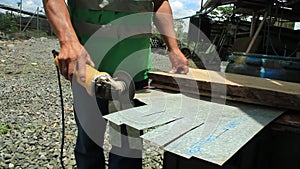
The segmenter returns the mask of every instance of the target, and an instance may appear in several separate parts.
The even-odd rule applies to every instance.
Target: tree
[[[221,21],[227,20],[232,16],[234,7],[232,6],[220,6],[218,7],[211,12],[210,13],[209,15],[216,20]]]
[[[183,37],[184,23],[185,22],[181,19],[178,19],[174,20],[174,28],[176,33],[176,37],[181,40]]]
[[[220,6],[215,9],[211,12],[209,14],[213,20],[222,21],[228,20],[234,15],[236,17],[237,17],[242,20],[247,20],[248,16],[244,15],[239,15],[239,16],[234,13],[234,6],[230,6],[226,5],[224,6]]]
[[[5,33],[9,33],[16,32],[18,29],[17,24],[14,18],[13,17],[13,16],[8,13],[4,14],[1,16],[0,29],[2,31]]]

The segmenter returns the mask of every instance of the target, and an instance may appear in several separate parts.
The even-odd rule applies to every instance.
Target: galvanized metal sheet
[[[165,147],[165,151],[166,150],[187,158],[194,157],[198,158],[220,165],[224,164],[227,160],[231,157],[245,144],[266,125],[281,114],[283,113],[283,111],[264,107],[242,105],[241,107],[225,106],[223,111],[218,119],[216,128],[211,128],[209,134],[202,134],[207,132],[205,127],[205,123],[177,139]]]
[[[149,95],[138,99],[148,105],[133,108],[120,111],[104,116],[104,118],[118,125],[125,124],[136,129],[141,130],[164,124],[178,119],[182,118],[185,114],[184,108],[182,109],[179,107],[185,107],[187,106],[182,106],[186,100],[185,96],[178,94],[168,94],[161,92],[155,93],[154,90],[153,95]],[[193,100],[196,102],[196,99]]]
[[[175,117],[166,115],[162,117],[162,113],[166,111],[162,108],[164,107],[159,106],[154,109],[153,109],[152,105],[147,105],[139,107],[124,110],[104,116],[104,118],[116,124],[116,125],[120,125],[125,124],[134,128],[140,130],[162,124],[166,123],[175,119],[177,118]]]
[[[177,139],[181,136],[185,134],[191,130],[205,123],[201,122],[199,124],[191,123],[190,119],[182,118],[162,126],[145,134],[141,136],[143,139],[148,140],[160,146],[165,146],[171,142]]]
[[[215,118],[219,116],[215,114],[222,111],[215,111],[217,107],[221,107],[219,109],[223,107],[224,105],[214,103],[201,100],[194,98],[189,97],[182,95],[182,96],[177,98],[177,99],[181,99],[183,107],[179,108],[178,107],[178,112],[180,112],[182,118],[173,122],[160,127],[149,132],[143,135],[142,138],[153,142],[161,146],[164,146],[178,138],[196,127],[198,127],[205,123],[205,121],[209,120],[211,120],[207,118],[213,114]]]
[[[283,113],[283,110],[279,110],[271,108],[248,104],[236,103],[229,105],[221,104],[190,97],[180,94],[165,93],[160,91],[149,91],[151,92],[137,94],[137,98],[148,105],[133,108],[121,111],[105,116],[105,118],[118,125],[125,124],[139,130],[160,126],[143,135],[143,138],[164,147],[165,150],[187,158],[196,157],[220,165],[224,163],[265,126],[270,122]]]

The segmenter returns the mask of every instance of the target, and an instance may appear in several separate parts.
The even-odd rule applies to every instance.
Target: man
[[[85,82],[85,64],[93,66],[97,59],[97,67],[100,71],[104,71],[113,74],[118,68],[120,63],[126,63],[127,56],[132,56],[135,63],[130,62],[132,65],[126,67],[125,69],[134,67],[138,67],[139,72],[132,74],[134,80],[138,86],[143,86],[145,81],[147,81],[147,72],[152,68],[149,66],[150,46],[149,36],[139,35],[128,38],[124,35],[116,45],[112,46],[113,50],[108,50],[103,53],[104,57],[99,60],[99,53],[107,44],[103,42],[114,44],[114,37],[98,37],[98,46],[94,48],[95,52],[86,49],[85,45],[89,42],[89,37],[97,31],[89,31],[88,24],[92,27],[97,27],[97,24],[101,26],[108,24],[121,17],[125,17],[133,13],[144,12],[152,12],[147,8],[152,6],[155,13],[153,17],[156,26],[160,32],[168,48],[169,56],[172,66],[171,73],[180,73],[184,74],[188,73],[188,61],[178,47],[173,25],[171,8],[167,0],[86,0],[69,0],[69,10],[64,0],[43,0],[44,6],[48,19],[54,30],[58,38],[61,47],[58,57],[60,73],[67,79],[71,81],[74,72],[77,71],[81,81]],[[104,168],[104,160],[103,149],[93,142],[83,128],[76,117],[78,128],[77,144],[76,142],[75,155],[78,168]],[[117,154],[110,153],[109,168],[114,169],[134,169],[141,168],[142,163],[141,158],[132,158],[122,157]],[[108,103],[106,100],[97,100],[101,113],[104,115],[108,113]],[[135,56],[135,53],[139,53],[139,57]],[[117,31],[118,36],[123,36]],[[149,20],[149,17],[143,20]],[[134,52],[139,50],[143,52]],[[93,55],[97,52],[97,56]],[[142,21],[142,19],[136,19]]]

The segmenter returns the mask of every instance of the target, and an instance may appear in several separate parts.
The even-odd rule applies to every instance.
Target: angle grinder
[[[130,75],[127,73],[123,71],[118,71],[114,73],[113,77],[111,76],[106,72],[101,72],[94,68],[89,65],[86,64],[86,81],[82,82],[77,75],[77,72],[74,73],[77,82],[86,89],[87,93],[91,95],[91,96],[95,96],[103,99],[112,100],[133,100],[135,93],[135,86],[133,81]],[[52,52],[53,54],[56,66],[59,66],[58,59],[57,57],[59,53],[57,51],[53,50]]]

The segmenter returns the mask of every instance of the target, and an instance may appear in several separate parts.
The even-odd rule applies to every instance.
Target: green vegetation
[[[0,136],[4,134],[10,133],[13,131],[11,130],[16,130],[20,129],[20,125],[18,124],[14,124],[6,122],[0,122]]]
[[[218,7],[212,11],[209,15],[214,19],[216,20],[223,21],[228,19],[232,16],[234,7],[232,6],[220,6]]]
[[[4,123],[0,123],[0,135],[5,134],[6,134],[13,128],[8,124]]]
[[[187,38],[187,32],[184,32],[184,24],[185,24],[183,19],[176,19],[178,20],[174,20],[174,28],[176,33],[176,37],[180,40],[182,40]]]
[[[4,15],[4,13],[0,13],[0,29],[1,35],[3,32],[5,36],[3,37],[8,38],[18,38],[25,39],[33,37],[53,37],[52,33],[50,36],[47,32],[48,30],[48,28],[43,27],[43,30],[40,23],[39,29],[36,28],[36,23],[31,23],[32,27],[31,28],[30,23],[28,27],[28,21],[31,22],[28,17],[22,17],[25,18],[21,20],[23,21],[22,27],[22,31],[20,31],[19,15],[14,15],[16,14],[6,12]],[[26,22],[26,28],[24,31],[25,24]],[[41,22],[47,22],[42,20],[41,20]]]
[[[12,33],[18,31],[18,26],[14,18],[14,16],[8,13],[4,14],[2,14],[0,20],[1,21],[0,24],[0,31],[4,32],[5,33]]]
[[[215,9],[211,12],[209,14],[212,19],[216,21],[222,21],[229,20],[230,18],[234,13],[233,14],[234,8],[234,6],[223,5],[225,6],[220,6]],[[241,19],[242,20],[246,20],[248,16],[242,15],[239,16],[237,15],[234,16],[238,17],[237,16]]]
[[[37,30],[27,30],[26,32],[26,36],[29,37],[42,37],[40,36],[44,37],[47,37],[48,36],[46,32],[45,31]]]

